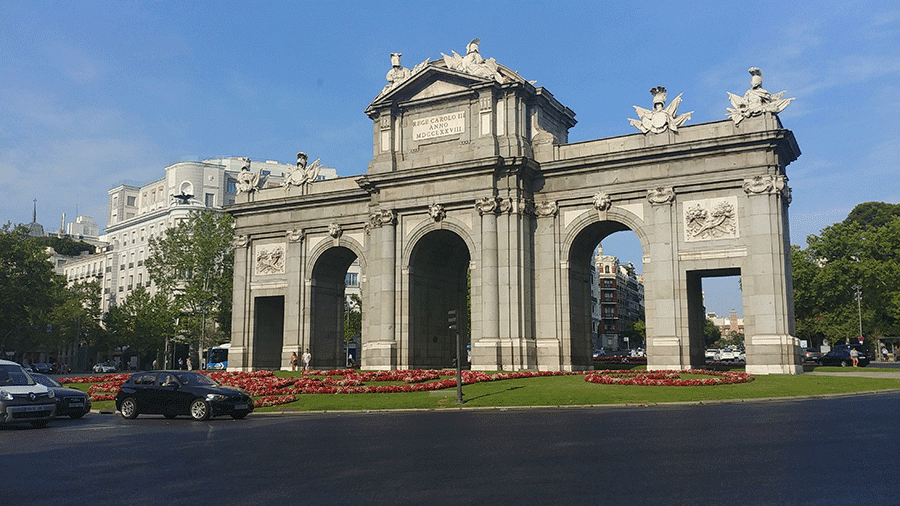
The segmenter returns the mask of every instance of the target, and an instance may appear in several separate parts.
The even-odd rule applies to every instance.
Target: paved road
[[[145,416],[129,422],[116,415],[91,414],[80,420],[57,420],[43,430],[0,428],[0,458],[4,503],[9,504],[526,504],[601,504],[896,505],[900,500],[900,468],[897,464],[900,439],[900,392],[826,399],[689,406],[277,415],[254,414],[242,421],[220,418],[205,422]]]

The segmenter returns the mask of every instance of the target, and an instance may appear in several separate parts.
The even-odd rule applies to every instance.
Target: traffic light
[[[458,330],[457,310],[453,309],[448,311],[448,326],[449,330],[454,331],[454,332]]]

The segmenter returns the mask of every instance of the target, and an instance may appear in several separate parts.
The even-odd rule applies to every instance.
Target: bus
[[[207,359],[206,370],[226,370],[228,359],[228,351],[231,345],[229,342],[221,345],[210,348],[207,352]]]

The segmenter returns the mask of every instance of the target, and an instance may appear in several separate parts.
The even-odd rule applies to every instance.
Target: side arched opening
[[[408,362],[410,368],[442,368],[454,366],[457,354],[456,333],[448,327],[448,312],[456,309],[459,338],[459,352],[463,365],[467,367],[468,325],[468,272],[470,261],[469,249],[463,239],[455,233],[447,230],[437,230],[425,234],[417,243],[410,256],[409,277],[409,337]]]

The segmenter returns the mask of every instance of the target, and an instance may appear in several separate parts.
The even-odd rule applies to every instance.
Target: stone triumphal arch
[[[248,183],[230,211],[236,219],[233,329],[230,369],[288,368],[290,354],[310,348],[315,367],[342,366],[344,276],[352,262],[359,261],[363,309],[361,365],[367,369],[447,367],[456,353],[456,342],[447,325],[447,311],[458,309],[463,348],[470,344],[473,370],[573,370],[591,368],[590,254],[608,234],[631,229],[643,248],[648,365],[654,369],[683,369],[704,364],[702,278],[741,275],[748,373],[799,373],[794,330],[788,223],[790,196],[785,169],[800,153],[792,132],[783,128],[777,116],[790,100],[763,90],[760,70],[751,68],[751,88],[744,96],[732,95],[728,120],[686,125],[691,113],[678,113],[681,95],[666,106],[666,88],[653,87],[653,109],[635,108],[639,118],[630,121],[639,131],[616,137],[569,144],[567,131],[576,124],[573,113],[545,89],[533,85],[494,60],[481,57],[476,39],[462,56],[457,53],[407,69],[395,53],[385,87],[365,111],[373,122],[373,156],[364,176],[317,180],[318,162],[307,167],[305,154],[281,187],[264,189]]]

